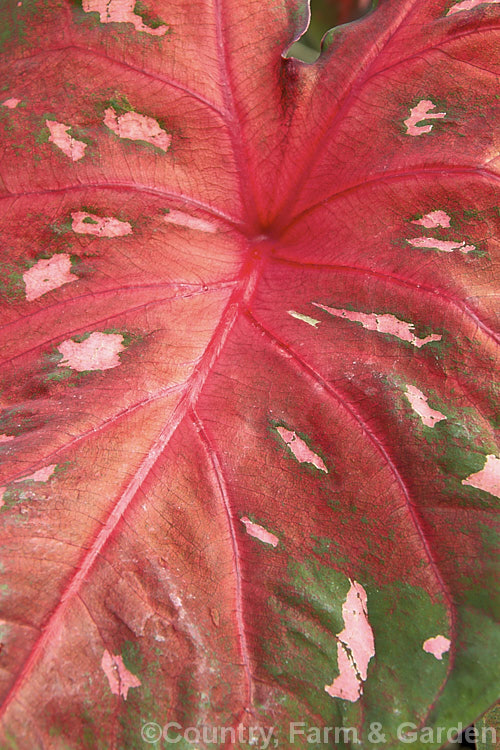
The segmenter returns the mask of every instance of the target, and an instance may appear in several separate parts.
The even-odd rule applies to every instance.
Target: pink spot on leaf
[[[22,478],[22,480],[16,480],[19,481],[26,481],[28,480],[38,482],[45,482],[52,477],[57,466],[57,464],[51,464],[36,471],[30,475]]]
[[[481,5],[494,4],[500,3],[500,0],[462,0],[462,1],[451,7],[447,14],[448,16],[458,12],[471,10]]]
[[[168,214],[165,215],[164,220],[167,223],[172,223],[176,225],[201,231],[211,233],[215,233],[217,230],[217,225],[214,223],[185,213],[177,210],[170,210]]]
[[[69,133],[71,127],[51,120],[46,120],[46,125],[50,132],[49,141],[62,150],[64,154],[74,161],[80,160],[84,155],[87,144],[73,138]]]
[[[362,686],[358,677],[356,669],[350,656],[343,643],[337,643],[337,665],[339,672],[339,676],[333,680],[332,685],[325,685],[325,691],[332,697],[353,702],[357,701],[362,693]]]
[[[420,219],[412,222],[412,223],[423,226],[428,229],[440,227],[447,228],[450,226],[450,217],[444,211],[440,210],[436,210],[427,214]]]
[[[129,222],[119,220],[113,217],[102,217],[84,212],[80,211],[71,213],[72,219],[72,228],[74,232],[104,237],[118,237],[127,235],[132,232],[132,228]]]
[[[325,691],[332,697],[354,702],[358,700],[363,691],[363,684],[366,680],[369,662],[375,654],[375,649],[373,632],[368,620],[367,607],[367,598],[365,590],[359,583],[352,581],[346,600],[342,608],[342,615],[344,622],[344,629],[338,634],[337,655],[337,665],[339,674],[330,685],[325,685]]]
[[[415,247],[421,248],[432,249],[444,252],[452,252],[459,249],[462,253],[467,253],[476,249],[474,245],[466,245],[464,241],[460,242],[454,241],[443,241],[428,237],[422,237],[407,240],[408,243]]]
[[[128,670],[125,665],[121,656],[112,654],[109,651],[105,650],[102,657],[101,666],[107,678],[112,694],[123,697],[126,701],[129,689],[141,686],[141,682],[139,678]]]
[[[82,6],[85,13],[94,12],[99,13],[101,23],[132,23],[137,31],[157,36],[162,36],[167,32],[168,27],[164,25],[153,28],[144,24],[142,18],[134,12],[136,4],[136,0],[83,0]]]
[[[418,124],[424,120],[435,119],[441,119],[446,117],[446,112],[431,112],[436,106],[431,100],[421,100],[418,104],[410,110],[410,117],[405,120],[404,123],[407,128],[407,133],[413,136],[418,136],[432,131],[433,124],[423,125]]]
[[[276,547],[279,541],[278,537],[273,534],[269,532],[261,526],[252,522],[246,517],[242,517],[241,520],[244,525],[245,525],[247,533],[251,536],[265,543]]]
[[[451,643],[449,639],[441,635],[429,638],[423,643],[423,650],[428,653],[432,654],[437,660],[442,660],[443,654],[449,651]]]
[[[29,475],[13,480],[13,483],[24,482],[28,481],[35,482],[47,482],[53,475],[58,464],[51,464],[36,471]],[[7,487],[0,487],[0,507],[4,506],[4,497]]]
[[[330,314],[353,322],[359,323],[366,329],[391,335],[409,343],[418,348],[430,342],[441,340],[442,335],[432,334],[424,338],[417,337],[414,333],[414,324],[402,321],[390,314],[362,313],[343,309],[333,308],[317,303],[312,303],[317,307],[324,310]]]
[[[416,386],[406,385],[406,395],[413,409],[420,417],[424,425],[433,428],[436,423],[447,418],[447,417],[438,411],[431,408],[428,404],[428,399]]]
[[[71,273],[71,260],[69,255],[65,254],[58,254],[49,259],[41,259],[27,271],[23,274],[23,278],[26,289],[26,299],[30,301],[34,300],[46,293],[65,284],[76,280],[77,277]]]
[[[487,455],[484,468],[478,472],[472,474],[462,481],[462,485],[466,485],[474,487],[500,498],[500,459],[493,455]]]
[[[328,470],[322,459],[310,449],[303,439],[299,437],[296,433],[281,426],[277,426],[276,430],[285,443],[297,460],[301,463],[310,463],[323,472],[328,473]]]
[[[58,464],[51,464],[36,471],[29,475],[13,480],[13,483],[24,482],[28,481],[35,482],[47,482],[53,475]],[[3,497],[4,492],[5,494],[6,487],[0,487],[0,496]],[[0,503],[0,506],[4,503]]]
[[[165,132],[160,126],[156,120],[148,116],[142,115],[135,112],[128,112],[118,116],[113,108],[108,108],[105,112],[104,124],[117,135],[122,138],[147,142],[166,152],[170,146],[171,140],[171,135]]]
[[[63,359],[59,362],[58,367],[68,367],[77,371],[104,370],[113,368],[120,365],[119,353],[124,350],[123,341],[123,336],[119,334],[110,334],[99,332],[95,332],[81,342],[76,342],[71,339],[62,342],[58,347],[58,351],[63,355]]]
[[[14,440],[15,436],[12,435],[0,434],[0,444],[9,442],[13,440]]]
[[[2,102],[2,106],[4,106],[10,109],[12,109],[16,108],[21,101],[20,99],[14,98],[10,98]]]

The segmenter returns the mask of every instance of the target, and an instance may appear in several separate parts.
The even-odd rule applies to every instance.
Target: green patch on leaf
[[[49,142],[50,132],[48,128],[49,127],[43,127],[35,136],[35,142],[39,144],[47,143]]]
[[[103,115],[104,111],[110,107],[115,110],[116,114],[119,115],[135,111],[135,109],[128,100],[127,96],[115,91],[110,97],[110,98],[101,103],[99,108]]]
[[[24,483],[16,483],[8,487],[4,491],[2,497],[2,504],[0,507],[0,513],[5,513],[9,511],[14,507],[18,505],[36,500],[36,493],[32,490]]]
[[[155,15],[139,0],[134,5],[133,13],[141,17],[145,25],[152,29],[158,28],[161,26],[166,25],[159,17]]]
[[[0,296],[9,301],[20,301],[25,299],[25,286],[23,278],[24,268],[22,271],[13,264],[8,263],[0,265]],[[5,254],[8,258],[8,253]]]
[[[368,599],[368,616],[375,635],[376,653],[364,687],[364,702],[366,709],[366,722],[381,722],[381,731],[395,741],[398,728],[403,722],[412,722],[419,718],[419,706],[423,712],[435,697],[447,675],[449,654],[444,654],[442,660],[425,651],[423,645],[426,640],[440,635],[451,639],[450,624],[445,603],[438,597],[432,597],[421,588],[411,586],[403,582],[395,582],[381,587],[370,584],[365,586]],[[392,701],[386,700],[389,694]]]
[[[336,565],[347,565],[349,562],[349,558],[342,554],[342,548],[339,541],[326,537],[320,537],[313,535],[311,538],[314,543],[312,549],[313,553],[322,559],[322,563],[328,563]]]
[[[0,434],[5,434],[17,436],[40,427],[40,417],[36,413],[28,411],[22,407],[14,407],[9,409],[4,409],[0,414]]]
[[[71,217],[59,223],[55,222],[49,225],[51,230],[58,235],[64,235],[72,231],[72,222]]]
[[[327,721],[332,715],[332,699],[324,690],[325,685],[330,684],[337,673],[337,635],[343,628],[342,607],[350,587],[349,579],[344,574],[313,561],[302,563],[291,561],[289,565],[289,578],[276,587],[274,595],[270,599],[270,606],[279,617],[282,629],[274,641],[266,644],[268,655],[266,665],[273,677],[283,688],[299,697],[305,709],[321,716]],[[288,657],[283,659],[284,652]]]
[[[477,732],[476,744],[477,750],[498,750],[498,741],[500,738],[500,703],[488,710],[475,724]]]

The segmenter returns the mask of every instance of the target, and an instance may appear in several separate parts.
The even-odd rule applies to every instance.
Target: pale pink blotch
[[[301,463],[310,463],[323,472],[328,473],[328,470],[322,459],[310,449],[303,439],[298,436],[294,431],[291,431],[279,425],[276,430],[296,459]]]
[[[63,355],[63,359],[58,363],[58,367],[68,367],[80,372],[94,370],[107,370],[120,365],[119,353],[124,350],[123,342],[125,338],[120,334],[109,334],[101,332],[95,332],[81,342],[76,342],[71,339],[67,339],[58,346],[59,353]]]
[[[77,161],[83,158],[87,144],[81,141],[76,140],[69,134],[70,126],[51,120],[46,120],[46,124],[50,132],[49,140],[62,151],[67,156],[73,161]]]
[[[109,129],[121,138],[147,142],[166,152],[171,144],[171,135],[167,133],[162,129],[157,121],[151,117],[133,112],[127,112],[121,115],[117,115],[116,111],[112,108],[108,108],[105,112],[104,123]]]
[[[170,223],[187,228],[209,233],[216,233],[218,226],[213,222],[202,219],[177,210],[170,210],[164,217],[165,223]]]
[[[78,278],[71,271],[71,260],[69,255],[65,254],[58,254],[49,259],[41,259],[27,271],[23,275],[26,292],[26,300],[32,301],[48,292],[65,284],[74,281]]]
[[[486,462],[483,468],[479,471],[470,475],[465,479],[461,481],[462,485],[468,485],[486,492],[500,498],[500,459],[492,454],[486,457]]]
[[[2,102],[2,106],[4,106],[10,109],[12,109],[16,108],[21,101],[20,99],[14,98],[8,98],[8,99]]]
[[[84,11],[88,13],[93,12],[99,13],[100,23],[132,23],[137,31],[150,34],[156,36],[162,36],[167,32],[168,28],[165,24],[154,28],[145,25],[141,17],[134,12],[136,4],[136,0],[83,0],[82,6]]]
[[[428,397],[424,395],[424,393],[414,386],[410,385],[406,385],[406,396],[413,409],[420,417],[424,425],[433,428],[437,422],[447,419],[447,417],[440,412],[431,408],[428,404]]]
[[[30,481],[35,482],[47,482],[53,475],[57,467],[57,464],[51,464],[36,471],[29,475],[13,480],[14,483]],[[0,507],[5,504],[3,500],[7,487],[0,487]]]
[[[433,124],[423,125],[418,124],[424,120],[435,119],[441,119],[446,117],[447,112],[431,112],[436,106],[431,100],[421,100],[418,104],[410,110],[410,115],[404,122],[407,128],[407,133],[413,136],[417,136],[431,132]]]
[[[317,307],[324,310],[330,314],[353,322],[360,323],[365,329],[387,334],[394,336],[419,348],[430,342],[441,340],[442,336],[437,334],[432,334],[424,338],[417,337],[414,333],[414,324],[403,321],[390,314],[363,313],[337,308],[333,308],[314,302],[313,304]]]
[[[28,480],[38,482],[45,482],[52,477],[58,464],[52,464],[38,470],[31,474],[16,481],[26,481]]]
[[[276,547],[279,541],[278,537],[259,525],[254,523],[246,517],[242,517],[240,520],[245,526],[248,534],[262,542]]]
[[[36,471],[29,475],[13,480],[13,482],[23,482],[27,481],[40,482],[47,482],[53,475],[58,464],[51,464]]]
[[[331,697],[354,702],[358,700],[361,694],[361,684],[353,661],[343,643],[337,642],[337,666],[340,674],[334,679],[331,685],[325,685],[324,689]]]
[[[112,654],[105,649],[101,661],[101,666],[108,680],[109,686],[113,694],[122,697],[127,700],[128,693],[129,689],[141,686],[141,680],[127,669],[120,655]]]
[[[350,589],[342,608],[342,615],[344,622],[344,628],[337,636],[337,666],[340,674],[333,680],[332,685],[325,685],[325,691],[332,697],[355,702],[363,694],[363,683],[366,681],[369,663],[375,654],[375,648],[373,632],[368,619],[366,591],[361,584],[351,580]]]
[[[450,226],[451,217],[442,210],[435,210],[423,216],[421,219],[413,221],[412,223],[423,226],[428,229],[440,227],[449,228]]]
[[[476,249],[474,245],[467,245],[464,241],[460,242],[456,241],[443,241],[428,237],[421,237],[407,240],[408,243],[415,247],[419,248],[432,249],[444,252],[452,252],[456,250],[459,250],[464,253],[470,252]]]
[[[500,0],[462,0],[462,1],[451,7],[447,14],[448,16],[454,14],[458,12],[471,10],[481,5],[496,4],[500,3]]]
[[[0,434],[0,444],[9,442],[13,440],[14,440],[15,436],[12,435]]]
[[[111,217],[102,217],[82,211],[76,211],[71,213],[72,219],[72,230],[77,233],[109,238],[125,236],[132,232],[132,228],[129,222],[124,221]]]
[[[442,660],[443,654],[449,651],[451,645],[451,641],[447,638],[441,635],[437,635],[437,636],[429,638],[423,643],[423,650],[428,653],[432,654],[437,660]]]

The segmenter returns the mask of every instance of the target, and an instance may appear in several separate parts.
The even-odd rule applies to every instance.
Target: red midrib
[[[214,8],[219,69],[222,92],[226,113],[225,119],[236,165],[238,171],[241,201],[244,209],[247,227],[251,233],[259,234],[259,222],[255,196],[255,185],[248,164],[242,136],[241,122],[238,116],[238,107],[234,96],[232,74],[227,52],[227,46],[225,42],[223,25],[224,21],[223,6],[224,0],[214,0]]]
[[[155,298],[146,301],[132,307],[125,307],[114,313],[95,320],[86,319],[84,325],[72,330],[67,330],[53,338],[40,341],[37,345],[1,361],[0,366],[7,364],[19,358],[26,356],[39,349],[44,348],[57,341],[60,342],[62,336],[69,338],[76,336],[89,330],[89,327],[96,327],[114,319],[125,315],[129,315],[140,310],[171,303],[177,300],[186,299],[203,294],[207,294],[211,291],[223,288],[223,284],[219,287],[210,288],[212,287],[169,297]],[[235,286],[231,282],[227,287]],[[71,299],[66,302],[71,303],[75,299]],[[23,323],[25,319],[23,319],[19,322]],[[13,325],[19,321],[13,321]]]
[[[245,700],[240,712],[239,716],[243,715],[247,709],[251,709],[253,702],[253,679],[251,667],[250,652],[247,640],[245,627],[243,605],[243,579],[241,569],[240,557],[233,513],[227,488],[219,458],[212,442],[197,412],[193,408],[193,422],[202,443],[215,478],[215,482],[225,511],[231,544],[236,587],[235,598],[236,623],[241,657],[245,676]],[[240,722],[238,717],[236,723]]]
[[[303,155],[303,165],[293,186],[277,211],[273,225],[280,228],[286,225],[293,216],[293,209],[299,198],[307,181],[312,167],[320,157],[328,141],[332,140],[333,135],[342,121],[342,117],[349,109],[356,93],[363,88],[376,62],[394,37],[401,26],[419,5],[420,0],[406,0],[408,7],[403,9],[396,18],[393,23],[381,32],[379,44],[372,44],[365,56],[354,71],[342,94],[339,98],[338,105],[327,120],[325,126],[317,137],[313,139]]]
[[[451,592],[438,567],[428,541],[423,530],[418,512],[411,500],[409,491],[398,469],[384,445],[356,409],[344,399],[342,395],[313,368],[304,361],[296,351],[278,338],[254,317],[252,313],[246,311],[246,316],[249,321],[256,329],[261,331],[278,354],[293,362],[301,374],[319,386],[341,405],[360,426],[371,442],[383,458],[398,485],[408,511],[409,516],[415,528],[425,555],[445,601],[450,623],[450,634],[452,644],[446,674],[434,698],[434,702],[444,689],[454,666],[457,629],[455,606]],[[430,706],[422,724],[423,725],[433,707],[434,703]]]
[[[240,283],[231,296],[212,338],[196,370],[186,383],[185,391],[172,415],[132,479],[113,507],[101,529],[82,558],[75,574],[68,582],[57,605],[50,616],[0,708],[0,718],[2,718],[50,644],[63,627],[66,611],[79,592],[101,552],[117,533],[121,522],[134,500],[141,486],[161,456],[180,423],[196,404],[200,391],[220,354],[238,316],[242,305],[248,304],[269,252],[264,252],[262,257],[258,254],[249,255]],[[216,15],[218,49],[221,80],[226,108],[226,121],[240,178],[240,190],[246,211],[246,227],[257,226],[255,202],[253,196],[248,197],[248,187],[251,183],[241,138],[241,132],[232,90],[230,71],[223,34],[221,0],[215,0],[214,7]],[[233,225],[242,227],[242,222],[194,199],[147,186],[108,183],[100,185],[88,185],[93,188],[141,190],[173,198],[202,209]],[[241,612],[241,602],[239,597],[237,603],[240,644],[248,688],[247,703],[251,698],[251,689],[248,651]],[[60,193],[84,189],[81,184],[61,188],[35,191],[41,195],[53,192]],[[236,566],[237,595],[241,598],[241,577]],[[5,195],[0,198],[12,198],[17,196]],[[235,565],[238,558],[235,548]],[[233,544],[236,544],[233,531]]]
[[[247,304],[253,293],[265,261],[252,259],[248,261],[242,281],[231,296],[212,338],[196,370],[186,383],[185,391],[172,415],[132,479],[113,507],[101,529],[83,556],[74,575],[67,584],[58,603],[44,626],[27,659],[0,707],[0,719],[2,718],[39,661],[43,656],[46,648],[63,628],[66,611],[79,592],[101,552],[119,530],[120,523],[133,502],[141,486],[160,458],[177,428],[186,415],[194,406],[206,380],[219,356],[244,304]]]

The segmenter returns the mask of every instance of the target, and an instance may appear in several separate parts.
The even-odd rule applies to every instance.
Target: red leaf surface
[[[495,0],[386,0],[360,21],[332,30],[317,63],[310,66],[281,56],[303,32],[309,9],[302,0],[148,0],[145,5],[128,0],[13,0],[2,4],[1,324],[2,584],[1,642],[2,748],[134,748],[171,745],[154,734],[168,723],[179,748],[215,746],[200,728],[212,728],[218,747],[254,747],[268,730],[279,747],[334,747],[336,729],[351,728],[362,747],[401,747],[400,725],[431,728],[412,747],[440,747],[448,729],[470,722],[496,700],[499,652],[494,581],[494,512],[500,494],[497,401],[498,150],[496,82],[500,4]]]

